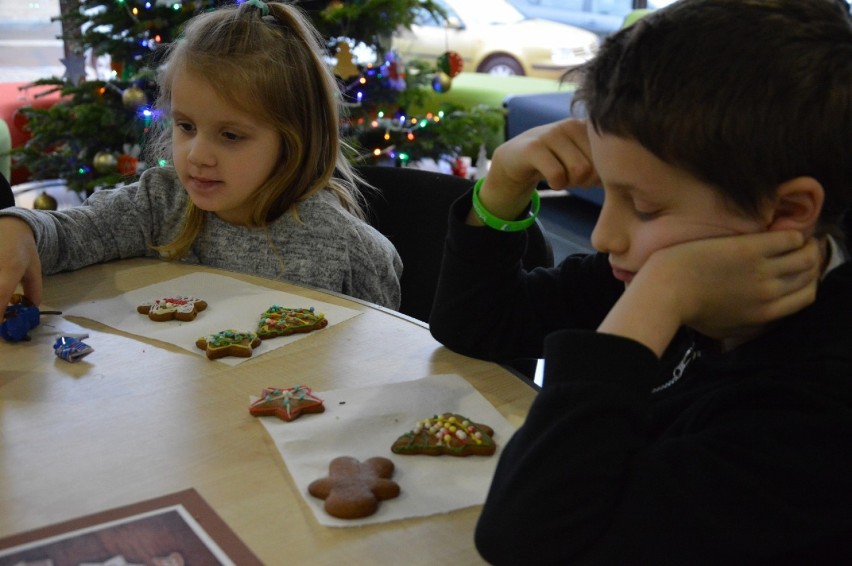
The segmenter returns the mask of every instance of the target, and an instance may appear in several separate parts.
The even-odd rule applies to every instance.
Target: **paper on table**
[[[447,512],[484,503],[501,449],[514,432],[514,427],[478,392],[458,375],[435,375],[412,381],[387,385],[313,393],[324,400],[326,411],[321,414],[308,414],[288,423],[275,417],[259,417],[279,451],[294,481],[321,524],[329,526],[355,526]],[[328,515],[323,508],[324,501],[311,496],[306,489],[313,480],[327,476],[329,462],[337,456],[352,456],[362,461],[375,455],[392,459],[396,468],[392,479],[400,485],[401,493],[398,498],[381,502],[377,513],[364,519],[342,520]],[[493,428],[498,449],[494,456],[403,456],[392,453],[389,448],[398,437],[412,429],[417,421],[447,412],[453,412]]]
[[[77,304],[65,310],[64,315],[87,318],[129,333],[174,344],[198,355],[206,354],[195,345],[196,339],[224,330],[255,331],[260,315],[272,305],[297,308],[314,307],[317,312],[324,313],[331,326],[360,314],[355,310],[248,283],[231,277],[207,273],[193,273],[128,292],[116,297]],[[137,312],[137,306],[149,300],[178,295],[193,296],[204,300],[209,306],[191,322],[176,321],[156,322]],[[250,358],[227,357],[216,360],[231,365],[236,365],[264,353],[306,337],[311,334],[295,334],[263,341]]]

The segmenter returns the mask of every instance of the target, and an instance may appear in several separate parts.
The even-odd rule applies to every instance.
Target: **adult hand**
[[[34,237],[30,227],[22,220],[10,217],[0,218],[0,301],[4,309],[20,282],[24,294],[36,305],[40,304],[42,297],[41,265]]]

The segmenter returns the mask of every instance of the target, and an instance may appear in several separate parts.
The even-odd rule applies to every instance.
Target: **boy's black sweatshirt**
[[[453,206],[442,275],[430,323],[432,334],[447,347],[467,355],[500,361],[521,357],[545,357],[544,385],[522,426],[504,448],[476,532],[476,546],[483,557],[494,564],[828,564],[852,560],[852,262],[847,262],[826,275],[813,305],[781,321],[758,338],[724,354],[684,328],[660,361],[649,349],[632,340],[594,332],[622,291],[604,255],[572,256],[555,268],[525,272],[519,264],[526,236],[464,226],[470,195]],[[668,382],[691,345],[700,352],[673,384],[653,392]]]

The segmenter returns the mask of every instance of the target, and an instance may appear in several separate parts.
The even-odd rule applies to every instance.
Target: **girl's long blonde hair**
[[[341,108],[338,86],[323,57],[325,43],[307,18],[297,7],[272,1],[269,5],[269,15],[263,17],[260,9],[248,3],[226,7],[199,15],[188,21],[180,39],[166,47],[165,63],[158,70],[159,94],[155,109],[162,115],[156,137],[148,146],[148,161],[153,162],[171,157],[171,123],[165,119],[170,113],[173,80],[180,73],[192,73],[208,81],[222,97],[241,111],[258,114],[280,133],[283,148],[279,163],[269,178],[251,197],[254,211],[249,226],[263,227],[289,210],[298,217],[298,203],[326,187],[336,194],[345,208],[360,218],[364,218],[357,176],[344,155],[345,145],[339,138]],[[187,254],[204,225],[205,213],[190,202],[186,210],[184,225],[175,240],[156,249],[169,258],[180,258]]]

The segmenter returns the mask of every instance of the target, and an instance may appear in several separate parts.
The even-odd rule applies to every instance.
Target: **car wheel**
[[[515,75],[521,76],[525,75],[523,68],[519,62],[511,56],[505,55],[498,55],[487,58],[476,71],[490,74],[492,75],[505,76]]]

